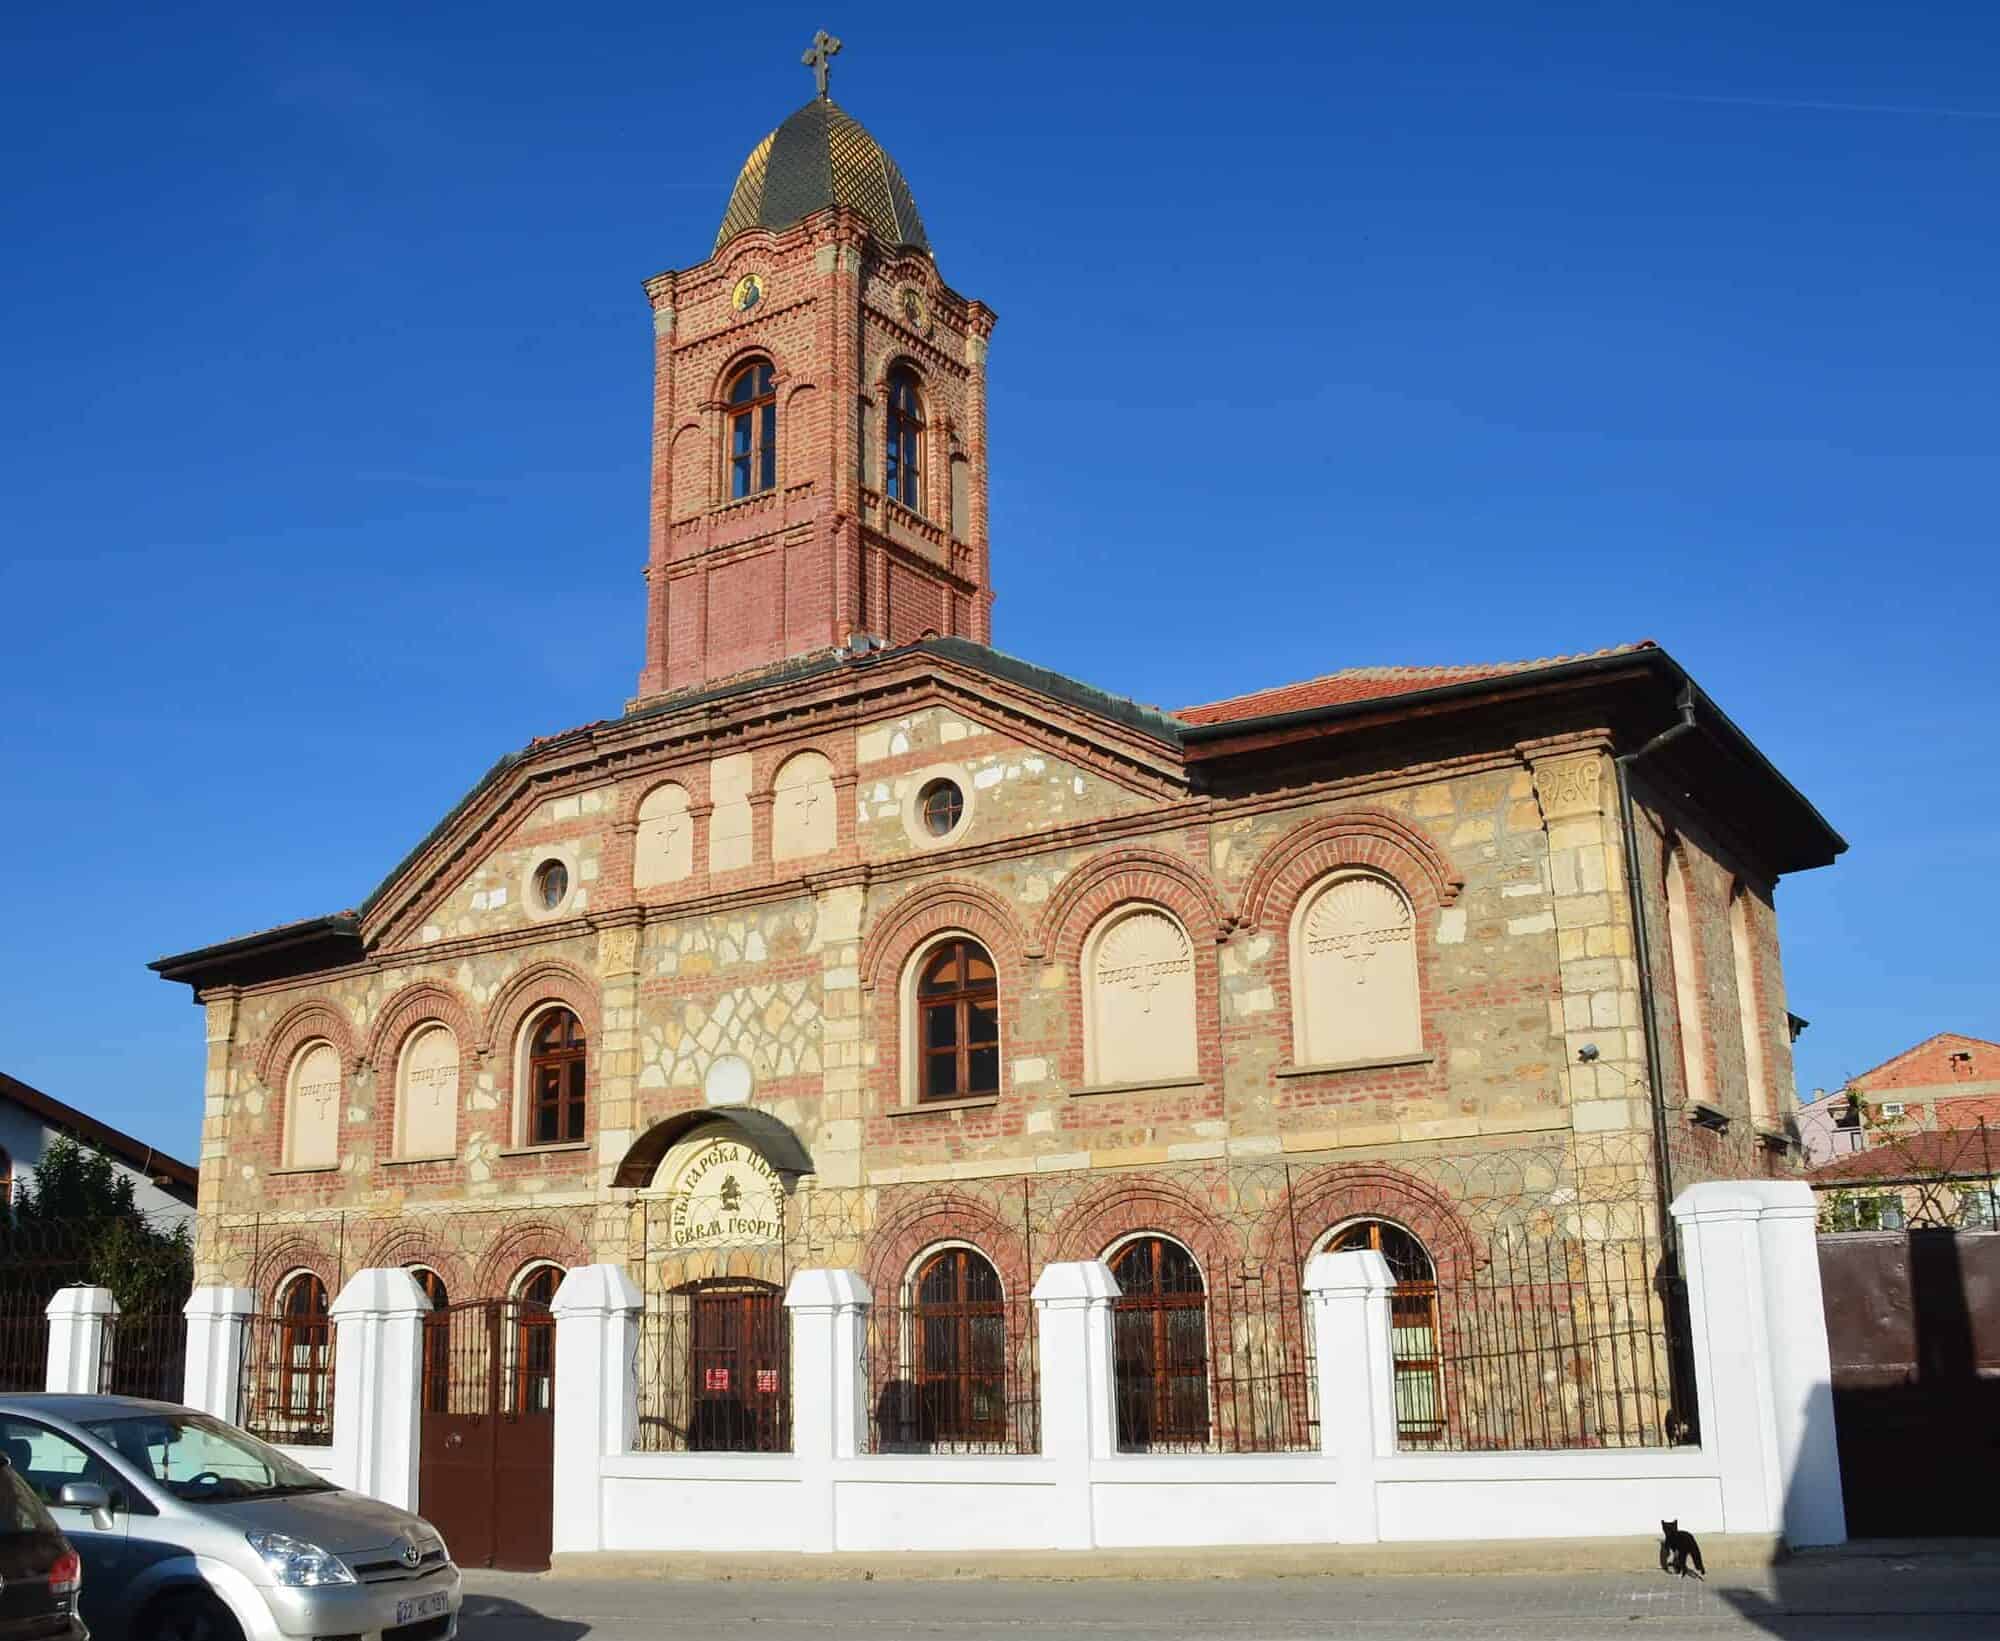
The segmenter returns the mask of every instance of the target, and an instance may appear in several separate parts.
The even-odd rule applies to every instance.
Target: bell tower
[[[655,377],[646,656],[634,705],[830,650],[861,634],[900,644],[933,633],[990,642],[992,599],[987,528],[986,358],[995,314],[944,285],[909,187],[895,161],[829,95],[830,64],[841,44],[821,31],[805,54],[818,93],[755,146],[741,168],[708,260],[646,281],[655,327]]]

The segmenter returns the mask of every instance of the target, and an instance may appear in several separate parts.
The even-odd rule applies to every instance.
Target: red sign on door
[[[756,1371],[755,1380],[756,1391],[760,1394],[775,1394],[778,1389],[778,1371],[774,1368],[761,1368]]]
[[[731,1370],[726,1367],[709,1367],[705,1373],[705,1390],[712,1393],[725,1393],[730,1390]]]

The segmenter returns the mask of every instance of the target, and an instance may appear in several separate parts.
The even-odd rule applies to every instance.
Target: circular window
[[[533,879],[534,894],[541,909],[553,911],[563,903],[569,891],[569,874],[567,866],[560,860],[551,859],[544,862],[536,869]]]
[[[964,814],[964,800],[962,791],[956,783],[947,779],[936,779],[924,786],[919,795],[918,810],[924,830],[934,837],[945,837],[958,826]]]

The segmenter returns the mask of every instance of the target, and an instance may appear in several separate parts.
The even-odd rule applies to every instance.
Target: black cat
[[[1680,1529],[1677,1521],[1661,1521],[1663,1535],[1660,1548],[1660,1569],[1685,1577],[1691,1574],[1705,1578],[1705,1570],[1699,1546],[1693,1534]]]

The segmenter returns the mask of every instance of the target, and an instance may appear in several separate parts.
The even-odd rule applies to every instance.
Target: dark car
[[[80,1558],[27,1481],[0,1455],[0,1641],[88,1641],[88,1633],[77,1613],[82,1571]]]

